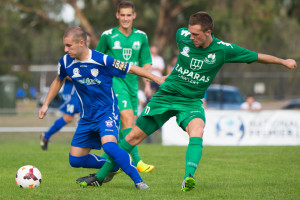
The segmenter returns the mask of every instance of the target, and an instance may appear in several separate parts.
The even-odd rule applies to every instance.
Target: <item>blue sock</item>
[[[79,167],[86,168],[93,168],[100,169],[105,164],[106,160],[106,159],[101,157],[94,154],[87,154],[89,155],[79,157],[73,156],[69,153],[69,162],[72,167],[79,168]],[[119,165],[112,170],[112,172],[114,172],[118,171],[119,167]]]
[[[57,132],[64,126],[67,124],[64,120],[62,116],[61,118],[57,119],[50,128],[45,134],[45,138],[48,140],[49,140],[51,136]]]
[[[123,171],[128,175],[129,175],[134,182],[136,184],[142,182],[144,182],[143,181],[134,165],[131,161],[131,159],[128,153],[119,147],[117,143],[112,142],[108,142],[102,145],[104,151],[111,157],[112,157],[115,163],[120,166]]]

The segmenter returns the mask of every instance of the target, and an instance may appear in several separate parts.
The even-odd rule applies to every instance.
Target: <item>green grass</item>
[[[180,191],[180,186],[183,179],[186,147],[153,145],[142,144],[139,148],[144,161],[155,165],[156,169],[150,173],[142,173],[141,175],[145,182],[152,188],[148,191],[140,191],[136,190],[131,180],[123,173],[116,176],[113,180],[99,188],[89,187],[85,189],[79,187],[75,182],[76,178],[87,175],[96,171],[92,169],[79,169],[70,167],[68,163],[68,155],[72,134],[66,133],[59,133],[54,136],[47,152],[41,150],[39,144],[39,134],[34,133],[14,133],[6,134],[0,133],[0,176],[1,180],[0,193],[0,199],[107,199],[206,199],[264,199],[300,199],[300,146],[274,146],[266,147],[262,146],[248,147],[218,147],[208,146],[204,147],[202,159],[195,175],[197,183],[196,189],[185,193]],[[18,188],[15,182],[15,174],[19,167],[29,164],[34,165],[41,171],[43,177],[41,187],[33,189],[24,189]],[[102,152],[93,151],[101,156]]]

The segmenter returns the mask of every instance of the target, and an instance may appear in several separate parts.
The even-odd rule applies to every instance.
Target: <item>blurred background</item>
[[[116,7],[120,1],[114,0],[1,0],[0,6],[0,126],[23,126],[27,125],[44,126],[49,126],[56,117],[60,99],[59,95],[52,103],[53,113],[52,109],[47,120],[37,120],[37,111],[47,93],[48,89],[56,74],[58,60],[64,53],[62,38],[65,30],[72,26],[81,26],[92,35],[91,49],[95,49],[100,36],[103,31],[118,25],[118,21],[115,17]],[[164,74],[168,74],[168,67],[173,65],[172,58],[177,51],[175,35],[178,28],[187,26],[189,16],[198,11],[206,11],[213,17],[215,24],[214,35],[226,42],[230,42],[254,51],[273,55],[283,58],[294,58],[299,64],[300,58],[300,2],[296,0],[275,0],[271,1],[263,0],[147,0],[141,1],[133,0],[136,7],[137,17],[134,21],[134,27],[147,33],[150,45],[157,45],[158,53],[163,57],[165,64]],[[262,105],[263,109],[281,109],[292,100],[300,98],[300,68],[290,71],[281,66],[254,64],[249,65],[245,64],[225,64],[215,79],[213,84],[235,86],[243,99],[251,93]],[[222,105],[213,109],[225,109]],[[225,98],[216,101],[222,104]],[[239,99],[238,105],[244,100]]]

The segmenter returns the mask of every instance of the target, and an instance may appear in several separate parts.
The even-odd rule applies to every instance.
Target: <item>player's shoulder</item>
[[[190,34],[191,34],[188,29],[187,27],[182,27],[184,28],[179,28],[177,31],[176,35],[177,37],[186,38],[190,38]]]
[[[115,28],[111,28],[111,29],[106,30],[100,35],[103,36],[108,36],[113,34]]]
[[[147,35],[144,31],[137,29],[133,28],[133,33],[137,35],[141,35],[143,37],[147,37]]]
[[[59,63],[60,65],[66,67],[70,65],[74,60],[74,58],[72,58],[67,54],[66,54],[60,58]]]
[[[99,65],[106,65],[106,63],[107,55],[95,50],[91,50],[92,54],[91,58],[93,61],[94,62]]]
[[[231,43],[225,42],[217,38],[213,37],[215,43],[219,48],[228,49],[234,49],[234,46],[237,46]]]

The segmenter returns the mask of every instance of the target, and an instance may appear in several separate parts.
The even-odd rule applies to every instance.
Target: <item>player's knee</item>
[[[73,156],[69,153],[69,162],[70,166],[77,168],[83,167],[86,160],[87,156],[83,156],[79,157]]]
[[[144,133],[138,132],[131,131],[133,132],[131,132],[126,136],[125,140],[129,143],[134,146],[138,144],[143,141],[144,138],[148,136]]]
[[[114,158],[114,153],[117,147],[118,148],[119,148],[117,144],[117,143],[112,142],[108,142],[102,145],[102,147],[104,152],[109,155],[109,156]]]

